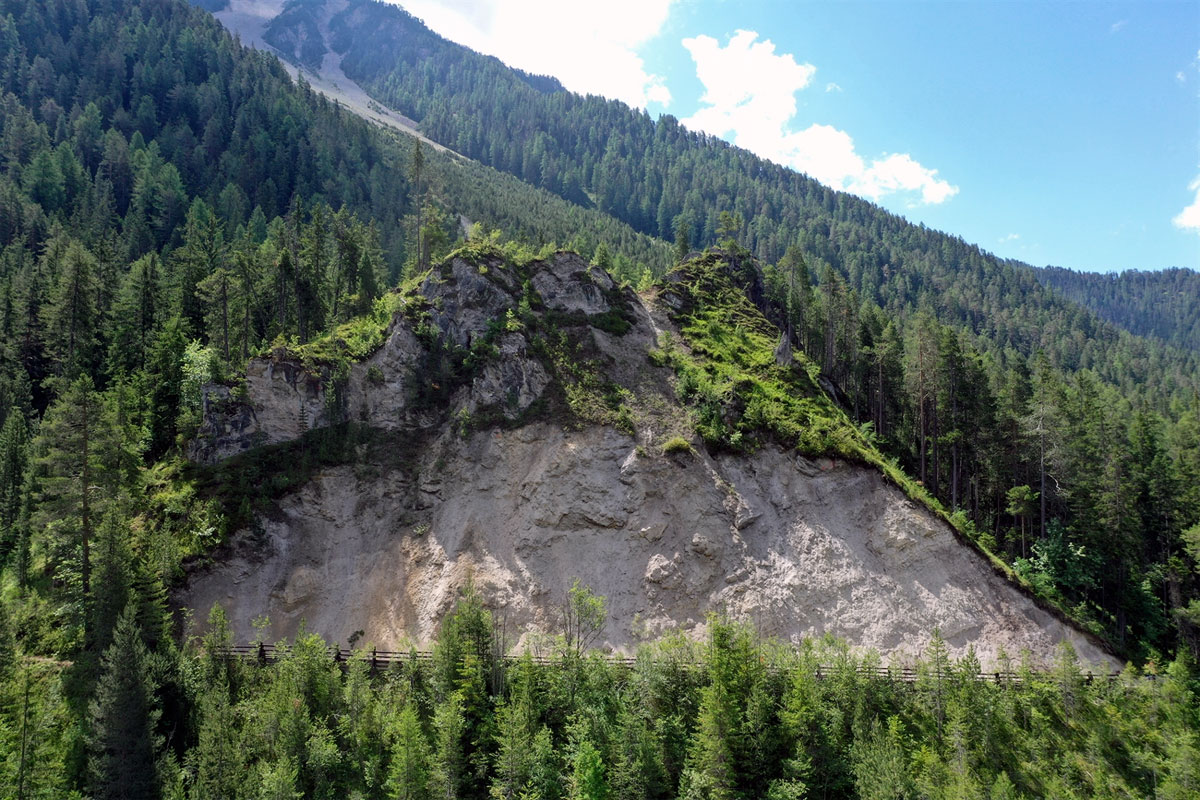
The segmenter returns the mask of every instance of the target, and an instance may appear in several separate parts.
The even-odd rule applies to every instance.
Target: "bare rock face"
[[[328,376],[309,371],[296,361],[283,357],[250,359],[245,379],[245,392],[236,397],[228,387],[211,384],[202,388],[202,422],[197,436],[188,446],[188,458],[201,463],[215,463],[258,446],[293,440],[308,430],[330,424],[330,410],[327,406],[326,392]]]
[[[579,259],[568,253],[558,253],[548,262],[547,268],[536,273],[532,281],[534,287],[548,307],[565,312],[581,312],[588,315],[600,314],[609,311],[611,307],[604,294],[616,288],[614,282],[604,271]]]
[[[617,649],[674,629],[699,632],[709,611],[721,609],[785,640],[830,632],[900,663],[917,654],[937,626],[956,655],[973,646],[986,667],[1003,651],[1014,657],[1028,649],[1036,661],[1050,661],[1057,641],[1069,640],[1084,661],[1108,668],[1115,663],[1095,642],[1045,611],[998,575],[944,524],[869,469],[828,460],[811,461],[770,447],[749,458],[639,455],[632,438],[603,426],[570,432],[543,423],[509,432],[478,432],[465,440],[449,434],[429,448],[414,467],[360,480],[351,466],[330,470],[284,501],[278,518],[264,521],[265,547],[244,538],[229,561],[192,579],[182,601],[199,612],[221,602],[241,639],[251,637],[250,619],[269,614],[272,636],[292,636],[301,625],[342,643],[357,629],[382,650],[429,642],[470,576],[514,641],[537,631],[555,630],[564,593],[576,576],[607,598],[610,614],[604,644]]]
[[[473,265],[461,258],[454,258],[449,262],[448,269],[436,270],[422,285],[421,292],[432,304],[433,321],[451,343],[459,347],[467,348],[492,325],[503,319],[507,311],[517,308],[516,294],[520,289],[511,273],[497,261],[490,264]]]
[[[497,408],[505,419],[514,420],[538,399],[551,380],[549,375],[541,363],[528,355],[528,344],[524,336],[517,333],[506,333],[497,342],[498,358],[488,361],[465,391],[456,406],[471,415],[484,408]]]
[[[253,406],[243,399],[235,397],[229,387],[216,384],[210,384],[202,387],[202,406],[203,424],[199,436],[188,444],[188,458],[199,463],[215,463],[249,449],[266,443],[266,437],[261,431]]]
[[[430,351],[403,314],[395,315],[383,346],[363,362],[352,364],[343,386],[334,386],[330,368],[307,367],[285,350],[250,360],[245,377],[245,391],[236,396],[227,386],[204,386],[203,420],[197,436],[188,446],[191,460],[210,465],[258,446],[295,440],[307,431],[349,420],[384,430],[426,427],[431,422],[427,415],[413,413],[412,399],[420,383],[432,380],[422,369]],[[453,398],[454,410],[472,414],[494,408],[500,416],[513,420],[537,401],[551,380],[543,364],[529,353],[528,341],[520,332],[503,329],[523,288],[514,273],[497,259],[477,264],[456,257],[425,279],[420,289],[444,348],[466,350],[481,339],[492,337],[495,353]],[[573,253],[558,253],[535,270],[532,282],[548,308],[591,315],[612,310],[607,297],[617,289],[609,276]]]
[[[385,343],[332,391],[329,377],[282,358],[252,361],[240,400],[221,386],[207,389],[205,429],[191,450],[193,459],[210,463],[261,443],[285,441],[341,415],[373,427],[392,460],[330,468],[282,500],[253,533],[238,533],[214,565],[193,573],[177,600],[202,619],[214,602],[224,605],[238,639],[251,639],[251,620],[267,614],[273,637],[293,637],[302,625],[342,644],[357,630],[382,650],[429,643],[466,582],[472,579],[514,643],[558,629],[560,607],[575,577],[608,599],[604,645],[618,650],[672,630],[702,633],[708,613],[722,610],[786,641],[829,632],[900,663],[916,656],[937,627],[956,656],[973,647],[986,667],[1027,650],[1036,661],[1048,662],[1060,641],[1069,641],[1083,660],[1107,669],[1116,664],[1097,642],[1053,615],[1000,575],[947,525],[869,468],[799,455],[768,445],[751,455],[661,454],[664,440],[691,433],[691,419],[675,398],[673,371],[646,356],[672,324],[661,311],[684,298],[668,285],[655,312],[576,255],[558,254],[520,277],[497,263],[453,260],[431,275],[420,289],[429,311],[418,331],[402,312],[393,320]],[[535,306],[555,312],[574,328],[575,341],[637,407],[634,433],[542,414],[539,421],[512,428],[556,380],[553,365],[542,361],[517,315],[532,286]],[[414,410],[432,347],[487,355],[434,413]],[[468,430],[455,421],[478,414],[509,422],[509,429]],[[628,326],[622,335],[588,320],[616,312]]]

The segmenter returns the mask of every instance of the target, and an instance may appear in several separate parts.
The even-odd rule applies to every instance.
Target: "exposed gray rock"
[[[269,543],[193,577],[182,601],[202,614],[216,601],[224,604],[239,639],[250,639],[250,619],[269,614],[272,636],[293,636],[302,625],[340,643],[360,628],[368,641],[388,650],[429,642],[469,577],[514,638],[557,629],[560,604],[575,576],[607,598],[610,616],[602,638],[609,647],[628,648],[640,633],[658,634],[677,628],[699,636],[708,612],[721,609],[785,640],[830,632],[900,663],[915,657],[938,626],[955,656],[973,646],[986,668],[994,664],[1001,647],[1014,658],[1027,649],[1036,663],[1052,660],[1057,641],[1070,640],[1083,660],[1109,669],[1115,662],[1092,640],[1054,617],[996,574],[980,556],[960,543],[946,524],[912,502],[874,470],[825,459],[815,462],[770,446],[751,456],[696,457],[677,463],[662,457],[636,455],[632,438],[603,426],[571,431],[540,423],[511,431],[480,431],[465,439],[450,434],[423,452],[411,469],[361,479],[352,467],[331,469],[285,500],[278,515],[262,521]],[[747,508],[757,515],[752,525],[739,525]]]
[[[188,445],[188,456],[197,462],[212,464],[257,446],[294,440],[309,430],[349,420],[385,430],[422,427],[438,422],[445,414],[415,414],[412,398],[432,378],[422,371],[430,352],[403,315],[395,316],[383,346],[366,360],[352,365],[344,384],[336,387],[328,369],[309,370],[283,350],[264,358],[253,358],[247,366],[244,399],[236,401],[224,387],[207,386],[203,420],[196,439]],[[419,290],[428,301],[430,318],[442,336],[442,347],[467,349],[484,337],[491,337],[497,355],[479,365],[477,373],[455,396],[451,411],[473,414],[488,409],[514,420],[540,398],[552,379],[543,364],[528,352],[528,342],[519,332],[503,330],[523,288],[512,271],[496,260],[477,265],[456,257],[426,278]],[[603,294],[616,288],[610,276],[573,254],[559,253],[544,264],[535,265],[534,282],[546,275],[556,308],[599,313],[609,308]]]
[[[550,381],[550,376],[539,361],[528,356],[526,338],[518,333],[506,333],[497,342],[499,356],[487,362],[472,382],[466,400],[459,406],[471,414],[486,408],[495,408],[507,419],[515,419],[539,398]]]
[[[420,380],[419,365],[426,352],[407,321],[399,317],[393,323],[383,347],[363,362],[352,366],[346,388],[345,412],[349,420],[367,423],[373,427],[389,430],[405,427],[410,422],[408,416],[416,380]]]
[[[324,375],[307,371],[296,361],[277,356],[251,359],[247,366],[244,397],[234,398],[229,387],[211,384],[202,387],[202,420],[196,436],[187,447],[188,458],[201,463],[215,463],[255,447],[293,440],[308,430],[330,424],[331,416],[326,400],[327,379]]]
[[[229,386],[210,384],[202,387],[202,424],[198,437],[189,443],[187,454],[190,459],[202,463],[214,463],[264,443],[267,435],[261,431],[253,406],[243,400],[235,398]]]
[[[569,312],[581,312],[588,315],[603,313],[612,309],[604,294],[614,288],[614,282],[604,271],[588,263],[575,253],[557,253],[548,262],[546,268],[537,272],[532,279],[533,286],[549,308]]]
[[[420,291],[431,303],[433,320],[449,341],[459,347],[468,348],[474,340],[484,334],[489,325],[502,321],[507,311],[517,307],[517,294],[520,289],[511,273],[498,262],[476,266],[460,258],[454,258],[442,269],[434,271],[423,283]]]

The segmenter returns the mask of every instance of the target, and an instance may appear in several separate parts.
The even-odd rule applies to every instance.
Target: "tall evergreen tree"
[[[91,597],[91,543],[96,523],[108,498],[98,492],[104,453],[111,435],[102,423],[102,401],[89,376],[85,375],[74,380],[61,397],[48,411],[38,437],[38,502],[37,521],[54,543],[54,565],[67,587],[77,587],[78,594],[71,599],[79,604],[78,617],[86,626],[87,606]]]
[[[67,244],[58,268],[58,279],[52,300],[45,310],[45,326],[49,353],[56,360],[58,373],[72,378],[92,368],[98,342],[99,310],[96,305],[97,287],[97,259],[78,242],[72,241]]]
[[[143,642],[136,620],[137,610],[131,605],[122,614],[113,633],[113,642],[103,654],[101,673],[94,697],[89,707],[88,766],[91,796],[99,800],[152,800],[161,796],[158,759],[162,744],[156,730],[160,712],[151,675],[150,655]]]
[[[28,461],[29,435],[27,423],[19,408],[13,407],[9,411],[0,432],[0,564],[4,564],[18,545],[18,527],[24,500]]]
[[[407,699],[399,714],[395,717],[392,735],[391,759],[385,788],[391,800],[424,800],[429,797],[429,769],[430,751],[422,730],[415,706]]]

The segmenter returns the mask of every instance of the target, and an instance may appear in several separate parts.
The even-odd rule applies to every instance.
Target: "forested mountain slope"
[[[1129,270],[1112,274],[1083,272],[1057,267],[1034,268],[1039,281],[1062,296],[1091,310],[1104,319],[1138,335],[1152,337],[1170,345],[1195,352],[1200,350],[1200,273],[1190,269],[1174,268],[1157,271]]]
[[[1096,319],[1046,292],[1024,266],[1006,263],[955,237],[916,226],[868,202],[826,186],[710,136],[689,132],[668,115],[656,120],[619,102],[569,93],[551,84],[535,84],[496,61],[439,38],[397,6],[372,0],[338,2],[329,24],[345,71],[381,99],[419,122],[424,133],[457,151],[577,202],[598,208],[646,233],[673,240],[680,221],[687,224],[693,243],[714,244],[723,210],[740,214],[739,241],[764,262],[777,263],[789,246],[797,243],[818,278],[823,264],[829,264],[860,294],[893,313],[908,315],[926,306],[943,322],[960,326],[1000,348],[1012,347],[1028,356],[1041,347],[1057,366],[1072,369],[1097,364],[1104,370],[1118,349],[1139,347]],[[292,26],[328,4],[322,0],[294,0],[268,29],[267,39],[284,43]],[[1063,335],[1078,329],[1103,355],[1082,352]],[[1176,373],[1154,391],[1171,395],[1180,377]],[[1129,377],[1141,384],[1158,376],[1140,372]],[[1195,362],[1185,357],[1184,370],[1193,375]],[[1171,358],[1165,372],[1174,373],[1179,359]]]
[[[369,481],[373,441],[403,458],[393,438],[362,439],[344,422],[210,468],[183,459],[213,401],[232,411],[251,393],[244,366],[290,352],[321,372],[320,404],[295,408],[302,424],[337,408],[350,380],[378,401],[380,374],[351,366],[376,352],[404,294],[387,289],[395,279],[421,279],[463,233],[532,261],[552,257],[556,239],[649,291],[673,263],[670,246],[610,216],[481,166],[449,160],[365,123],[290,78],[274,58],[243,49],[206,14],[177,0],[0,0],[0,793],[20,797],[304,797],[403,796],[677,797],[696,792],[799,797],[811,785],[831,797],[869,796],[882,786],[919,787],[923,793],[1090,797],[1103,790],[1185,796],[1196,786],[1194,679],[1185,652],[1167,669],[1161,656],[1187,641],[1198,539],[1183,532],[1195,517],[1194,409],[1141,404],[1137,393],[1037,362],[1030,380],[1023,354],[996,354],[927,315],[903,331],[835,278],[811,287],[798,254],[766,264],[763,290],[725,294],[732,308],[747,302],[795,339],[776,343],[760,322],[748,332],[680,303],[690,344],[654,355],[688,421],[648,462],[689,476],[754,444],[761,459],[778,457],[782,445],[867,459],[978,543],[1012,559],[1036,590],[1167,680],[1140,680],[1138,670],[1089,685],[1066,650],[1048,675],[1026,671],[986,684],[972,655],[952,663],[934,632],[916,683],[895,681],[833,641],[790,652],[715,618],[704,649],[675,638],[646,649],[636,665],[608,664],[583,652],[605,606],[581,586],[569,595],[572,625],[547,624],[549,665],[503,660],[501,628],[470,591],[440,629],[435,656],[382,675],[332,661],[319,638],[304,635],[277,665],[257,665],[224,658],[229,626],[214,614],[211,637],[185,641],[167,595],[237,533],[261,545],[271,509],[290,508],[337,477]],[[603,437],[624,442],[623,394],[594,379],[586,361],[557,349],[548,353]],[[472,364],[502,365],[484,338],[476,348],[447,347],[410,390],[440,414],[451,408],[443,391]],[[456,420],[456,443],[504,440],[510,423],[485,413]],[[941,510],[878,447],[892,454],[959,510]],[[581,325],[614,336],[632,322],[616,312]],[[1150,349],[1120,375],[1161,368],[1165,351]],[[739,522],[723,484],[708,483],[706,495]],[[717,215],[730,254],[747,231]],[[804,390],[783,391],[760,378],[782,373]],[[416,328],[436,350],[433,308]],[[521,303],[494,331],[527,324]],[[1031,491],[1046,476],[1045,515]],[[914,551],[875,545],[874,559]],[[804,370],[784,371],[790,344]],[[802,399],[803,425],[783,413]],[[538,93],[552,83],[523,78]]]

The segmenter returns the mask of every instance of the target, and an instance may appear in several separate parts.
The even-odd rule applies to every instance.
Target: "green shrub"
[[[687,440],[680,436],[675,436],[666,440],[662,446],[662,455],[683,454],[690,454],[694,452],[692,445]]]

